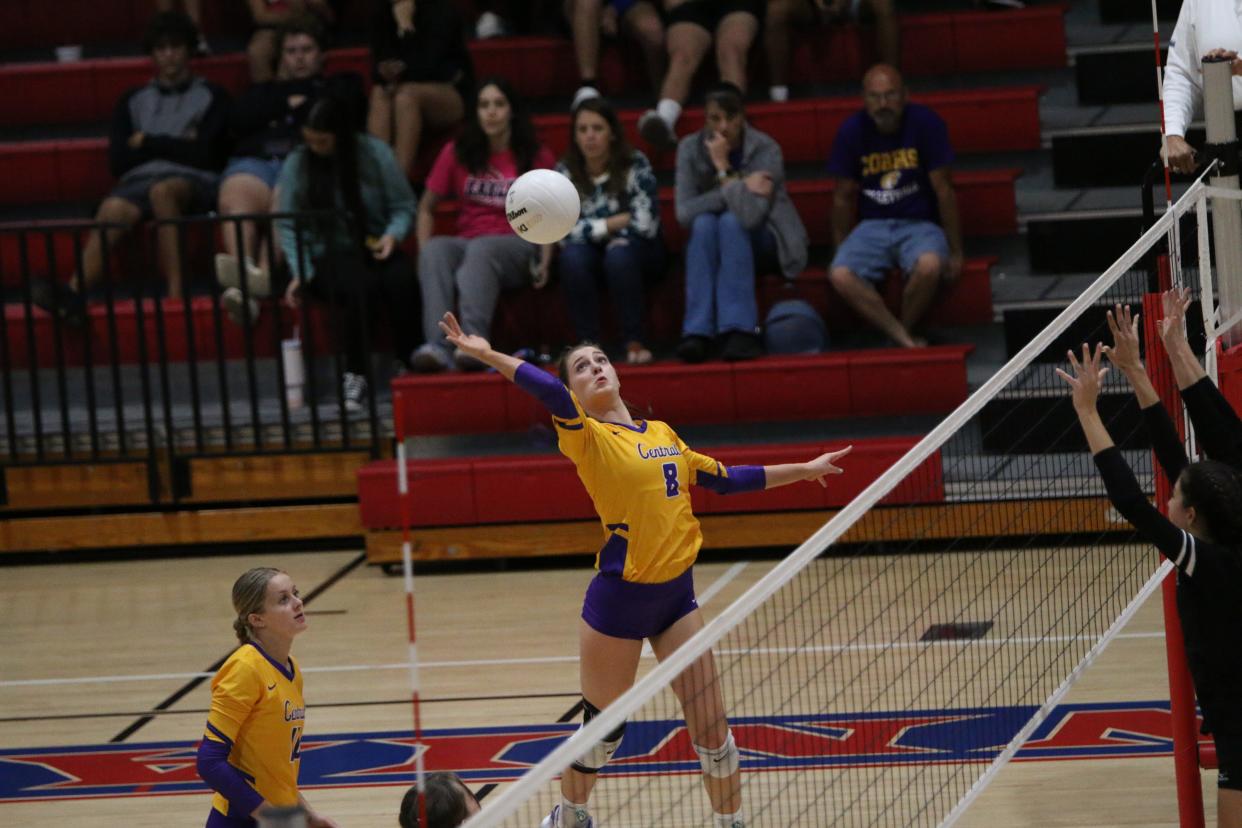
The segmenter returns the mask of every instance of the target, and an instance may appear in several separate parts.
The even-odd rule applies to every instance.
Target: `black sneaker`
[[[763,348],[760,339],[756,334],[734,330],[726,335],[721,356],[726,361],[744,361],[754,359],[763,355]]]
[[[685,362],[693,364],[705,361],[710,356],[711,344],[710,339],[704,336],[690,335],[683,338],[676,350],[677,356]]]
[[[66,327],[78,329],[85,327],[87,319],[86,303],[84,297],[63,283],[40,279],[32,279],[30,287],[32,303],[53,316],[58,316]]]
[[[677,144],[677,138],[672,128],[656,110],[652,109],[646,111],[640,118],[637,125],[641,137],[654,149],[658,151],[666,151],[675,148]]]
[[[346,411],[352,413],[361,412],[364,408],[364,402],[367,392],[367,383],[365,377],[360,374],[345,371],[342,382],[343,395]]]

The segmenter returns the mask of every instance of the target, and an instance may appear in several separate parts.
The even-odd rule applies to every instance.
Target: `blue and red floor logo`
[[[739,718],[732,723],[745,771],[868,766],[893,764],[991,761],[1037,710],[1032,706],[863,714],[834,714]],[[0,802],[201,792],[207,790],[195,772],[196,741],[0,750]],[[1168,702],[1059,705],[1020,751],[1017,760],[1117,758],[1169,755],[1172,750],[1170,714]],[[513,780],[546,755],[577,728],[573,723],[522,727],[465,728],[427,731],[424,735],[426,769],[457,771],[469,784]],[[322,735],[302,742],[301,788],[410,784],[413,779],[413,738],[408,731]],[[631,721],[621,747],[605,773],[631,775],[698,772],[699,764],[682,721]]]

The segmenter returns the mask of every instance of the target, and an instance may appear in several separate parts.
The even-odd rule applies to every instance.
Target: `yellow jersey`
[[[596,568],[603,573],[618,575],[628,582],[662,583],[680,576],[694,563],[703,541],[699,523],[692,510],[689,487],[696,484],[717,488],[717,482],[727,477],[729,470],[712,458],[690,450],[669,425],[656,420],[640,420],[635,427],[596,420],[586,415],[576,397],[569,391],[576,415],[572,417],[553,416],[560,451],[575,463],[577,472],[594,504],[607,537],[596,559]]]
[[[269,803],[279,806],[292,806],[298,803],[298,779],[305,714],[302,674],[291,656],[288,665],[278,664],[253,642],[237,648],[212,679],[212,699],[204,737],[230,746],[228,762],[243,774],[250,785]],[[229,817],[229,801],[218,792],[213,799],[212,808]]]

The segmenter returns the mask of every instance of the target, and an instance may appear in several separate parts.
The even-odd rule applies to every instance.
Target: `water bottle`
[[[301,340],[296,327],[292,338],[282,340],[282,359],[285,385],[284,390],[288,407],[292,409],[300,409],[304,404],[303,390],[305,379],[305,369],[302,354]]]

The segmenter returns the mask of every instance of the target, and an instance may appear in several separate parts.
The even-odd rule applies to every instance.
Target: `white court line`
[[[885,649],[908,649],[931,646],[996,646],[1027,643],[1058,643],[1079,640],[1096,640],[1090,636],[1051,636],[1040,637],[1000,639],[976,639],[905,642],[887,642],[813,646],[793,648],[723,649],[716,651],[717,656],[755,654],[784,654],[800,652],[832,652],[871,651]],[[178,679],[211,678],[215,673],[192,672],[178,673],[13,680],[0,680],[0,688],[134,682]],[[579,656],[546,656],[523,658],[478,659],[422,662],[419,668],[438,669],[489,666],[537,665],[559,663],[576,663]],[[303,673],[326,673],[395,670],[408,669],[408,662],[386,664],[350,665],[304,668]],[[1164,632],[1119,633],[1116,639],[1140,639],[1163,638]]]

